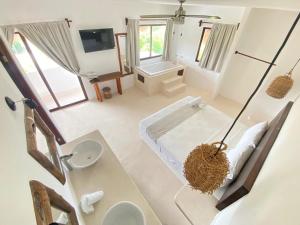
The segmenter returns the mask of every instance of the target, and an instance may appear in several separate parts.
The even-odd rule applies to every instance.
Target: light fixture
[[[278,76],[274,79],[266,91],[267,94],[271,97],[275,98],[280,99],[284,98],[291,89],[293,85],[294,81],[292,78],[292,74],[295,68],[300,61],[300,57],[293,67],[287,74]]]
[[[31,99],[27,98],[23,98],[23,99],[17,101],[13,101],[11,98],[6,96],[5,99],[5,101],[7,105],[12,111],[16,111],[16,104],[20,102],[22,102],[32,109],[38,108],[37,107],[37,103]]]

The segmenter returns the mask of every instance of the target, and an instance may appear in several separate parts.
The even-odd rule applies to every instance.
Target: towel
[[[102,191],[97,191],[97,192],[86,194],[82,196],[81,197],[80,205],[83,212],[87,214],[94,212],[94,204],[102,199],[104,195],[104,192]]]

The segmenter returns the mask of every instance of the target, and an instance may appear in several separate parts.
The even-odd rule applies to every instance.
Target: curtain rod
[[[71,25],[69,24],[72,23],[72,20],[70,20],[67,18],[65,18],[66,23],[67,22],[69,29]]]
[[[162,21],[167,21],[167,19],[153,18],[140,18],[137,20],[144,21],[151,21],[155,20]],[[128,23],[128,19],[130,18],[125,18],[125,23],[127,26]]]
[[[70,27],[70,23],[73,21],[67,18],[64,19],[56,20],[41,21],[27,22],[23,22],[11,24],[0,24],[0,28],[2,26],[14,26],[26,24],[42,23],[55,22],[59,21],[63,21],[63,20],[67,22],[69,27]]]
[[[207,21],[200,20],[199,23],[199,27],[200,27],[204,24],[212,24],[212,25],[216,23],[214,22],[205,22]],[[240,23],[237,24],[237,29],[239,29]]]

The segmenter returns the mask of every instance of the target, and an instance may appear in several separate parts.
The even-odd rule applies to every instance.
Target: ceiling
[[[300,9],[300,1],[298,0],[187,0],[185,4],[188,5],[216,5],[233,6],[254,7],[271,8],[286,9],[295,10]],[[168,4],[173,5],[178,4],[178,0],[142,0],[144,1],[153,3]]]

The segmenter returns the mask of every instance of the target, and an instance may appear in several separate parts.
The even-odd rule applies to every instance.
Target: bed
[[[158,154],[159,156],[183,183],[187,183],[183,175],[183,164],[189,153],[198,145],[205,143],[210,143],[217,140],[221,140],[231,123],[233,119],[222,112],[209,105],[203,103],[198,107],[194,107],[188,104],[198,97],[188,96],[166,107],[144,119],[140,122],[139,127],[140,135],[145,142],[150,146],[152,150]],[[242,132],[248,127],[241,123],[238,123],[231,134],[228,138],[229,147],[234,146],[241,136]]]
[[[188,104],[197,97],[188,96],[170,105],[142,120],[139,125],[140,134],[143,140],[150,146],[183,183],[186,183],[183,173],[183,163],[190,152],[196,146],[203,143],[210,143],[216,141],[221,140],[231,123],[233,119],[222,112],[208,105],[203,104],[196,108]],[[249,193],[270,150],[293,104],[291,101],[276,117],[270,124],[268,130],[253,153],[245,164],[236,180],[230,186],[225,189],[218,190],[214,195],[219,201],[216,207],[221,210],[239,199]],[[238,122],[234,129],[228,137],[226,142],[230,149],[236,144],[248,126]],[[184,112],[184,116],[180,115]],[[176,121],[171,121],[175,118]]]

